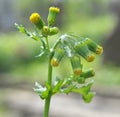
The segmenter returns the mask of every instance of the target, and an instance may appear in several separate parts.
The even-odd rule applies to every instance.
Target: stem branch
[[[44,39],[46,39],[46,45],[48,50],[50,51],[50,48],[48,40],[48,36]]]

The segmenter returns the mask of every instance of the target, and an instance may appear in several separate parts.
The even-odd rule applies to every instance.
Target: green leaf
[[[30,38],[35,39],[33,40],[39,41],[41,39],[39,37],[34,34],[36,33],[31,33],[30,36]]]
[[[29,36],[31,36],[31,34],[27,31],[25,27],[21,25],[19,25],[16,23],[14,24],[17,29],[21,32],[28,35]]]
[[[71,86],[67,86],[66,88],[61,89],[61,92],[63,93],[70,94],[68,93],[72,92],[72,90],[77,86],[73,85],[69,85]]]
[[[82,99],[83,98],[86,103],[87,101],[87,103],[91,101],[95,94],[94,92],[90,92],[91,87],[93,83],[93,79],[92,81],[88,83],[81,86],[82,87],[77,87],[72,90],[72,92],[78,93],[82,95]]]
[[[86,95],[83,95],[82,97],[85,102],[87,103],[91,102],[91,101],[95,94],[95,92],[90,92]]]
[[[38,83],[36,81],[34,90],[41,98],[42,99],[46,99],[48,96],[50,89],[50,87],[48,83],[47,82],[45,87],[43,87]]]
[[[75,91],[73,92],[79,93],[83,95],[89,94],[88,93],[90,90],[93,83],[93,79],[92,81],[86,84],[84,84],[80,87],[78,87],[72,91]]]
[[[41,37],[37,35],[39,34],[36,33],[36,31],[32,33],[31,33],[28,31],[27,30],[24,26],[20,25],[19,26],[16,22],[15,25],[15,26],[19,31],[20,32],[25,34],[31,38],[37,41],[40,40]]]
[[[35,57],[42,57],[45,53],[45,51],[43,51],[38,55]]]
[[[48,54],[48,50],[44,49],[44,47],[42,46],[40,46],[40,53],[36,56],[34,57],[41,57],[46,54],[47,55]]]
[[[54,94],[60,91],[60,89],[64,81],[65,80],[59,79],[57,78],[55,82],[54,89],[53,87],[52,93]]]

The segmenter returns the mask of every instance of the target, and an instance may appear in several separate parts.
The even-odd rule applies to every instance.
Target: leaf
[[[71,85],[73,81],[73,79],[71,78],[67,78],[65,81],[64,85]]]
[[[71,86],[67,86],[66,88],[61,89],[61,92],[63,93],[70,94],[68,93],[72,92],[72,90],[77,86],[73,85],[69,85]]]
[[[43,46],[41,46],[40,49],[40,54],[39,54],[36,56],[34,57],[41,57],[45,54],[47,53]]]
[[[43,51],[38,55],[34,57],[40,57],[44,55],[46,53]]]
[[[48,96],[50,89],[50,87],[48,83],[47,82],[45,87],[43,87],[38,83],[36,81],[34,90],[41,98],[42,99],[46,99]]]
[[[51,87],[48,82],[45,83],[47,89],[48,89],[49,92],[51,88]]]
[[[35,87],[38,88],[42,88],[42,86],[37,82],[35,82]]]
[[[95,94],[95,92],[90,92],[86,95],[83,95],[82,97],[85,102],[87,103],[91,102],[91,101]]]
[[[30,35],[30,34],[26,29],[24,26],[20,25],[19,25],[16,23],[14,24],[17,29],[21,32],[28,35],[29,37]]]
[[[74,92],[75,92],[79,93],[83,95],[88,94],[88,93],[90,90],[93,83],[93,79],[92,81],[86,84],[83,84],[82,86],[75,89],[74,88]]]
[[[41,39],[39,37],[34,34],[36,33],[32,33],[31,35],[30,33],[30,38],[31,38],[37,41]]]
[[[38,35],[39,34],[35,32],[31,33],[28,31],[27,30],[24,26],[20,25],[19,25],[16,23],[14,24],[15,26],[19,31],[20,32],[25,34],[31,38],[37,41],[40,40],[40,36]]]
[[[83,85],[83,86],[75,88],[72,90],[73,92],[78,93],[82,95],[82,97],[86,103],[90,102],[94,96],[96,94],[94,92],[90,92],[91,87],[93,83],[93,79],[92,81],[88,83]]]
[[[60,91],[60,89],[64,81],[65,80],[59,79],[57,78],[55,82],[54,89],[53,87],[52,93],[54,94]]]

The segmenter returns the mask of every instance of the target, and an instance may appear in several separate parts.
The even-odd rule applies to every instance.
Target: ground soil
[[[120,97],[119,95],[115,96],[110,95],[103,93],[105,95],[102,95],[98,90],[98,92],[94,98],[91,103],[88,104],[84,103],[80,96],[75,94],[65,95],[59,95],[53,96],[51,103],[50,116],[51,117],[120,117]],[[4,91],[2,90],[4,97],[5,98],[1,98],[1,100],[0,104],[5,106],[6,111],[4,112],[8,113],[8,115],[4,113],[1,115],[0,116],[1,117],[42,117],[43,113],[44,105],[44,100],[42,100],[31,90],[32,91],[26,90],[21,90],[5,89]],[[118,94],[117,91],[116,94]],[[115,91],[114,92],[115,94]]]

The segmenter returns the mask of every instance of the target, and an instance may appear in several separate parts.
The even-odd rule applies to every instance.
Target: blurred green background
[[[79,35],[85,37],[89,37],[97,42],[99,44],[103,46],[108,36],[114,28],[116,24],[116,18],[112,12],[111,14],[110,7],[110,0],[41,0],[37,1],[29,0],[1,0],[0,8],[1,10],[0,15],[1,13],[0,26],[0,82],[1,92],[5,88],[15,87],[17,83],[22,85],[22,83],[30,84],[33,88],[35,81],[41,82],[45,82],[47,75],[47,59],[44,57],[40,58],[35,56],[39,55],[40,49],[40,43],[36,41],[29,39],[29,37],[18,32],[14,27],[14,23],[16,22],[23,25],[29,29],[27,30],[33,31],[33,25],[29,22],[29,17],[32,12],[39,12],[45,20],[47,16],[49,6],[54,5],[61,7],[61,12],[58,18],[57,22],[57,26],[59,26],[61,30],[60,34],[68,32],[74,32]],[[94,86],[95,88],[100,87],[118,87],[120,84],[120,68],[114,65],[109,65],[103,64],[103,55],[99,57],[97,56],[95,61],[92,63],[88,63],[83,60],[84,65],[85,63],[85,68],[90,67],[94,67],[96,74],[94,79],[95,81]],[[68,59],[67,59],[61,63],[60,67],[54,70],[54,78],[56,75],[64,77],[68,71],[68,75],[71,70],[70,63]],[[56,40],[58,36],[54,36],[50,38],[51,44]],[[3,111],[0,112],[3,113]],[[3,116],[6,117],[8,116]]]
[[[33,31],[32,29],[33,25],[29,22],[29,17],[32,12],[39,12],[44,19],[47,17],[48,11],[48,7],[53,4],[62,7],[60,16],[58,16],[58,20],[57,25],[59,25],[61,30],[61,34],[68,32],[74,33],[74,32],[79,35],[85,37],[89,37],[94,40],[99,44],[103,45],[106,40],[107,35],[108,35],[115,25],[115,18],[111,14],[108,5],[109,7],[109,1],[105,0],[98,1],[94,0],[85,1],[79,0],[75,2],[71,0],[61,1],[36,1],[28,0],[24,1],[24,5],[22,0],[17,2],[13,1],[9,2],[10,6],[9,7],[15,6],[11,9],[15,10],[16,14],[14,14],[15,18],[13,19],[19,24],[21,24],[28,28],[29,30]],[[44,57],[43,58],[39,58],[35,57],[39,54],[40,48],[40,43],[30,39],[27,36],[20,33],[15,29],[14,28],[14,22],[11,22],[11,26],[9,28],[4,27],[0,29],[1,33],[0,34],[0,73],[3,75],[7,75],[11,78],[8,79],[13,82],[16,80],[25,80],[28,82],[39,80],[43,80],[46,78],[46,74],[43,73],[46,72],[46,61]],[[96,75],[95,82],[108,85],[108,84],[115,85],[119,85],[120,81],[120,76],[118,70],[120,69],[113,66],[104,66],[102,63],[102,55],[101,57],[97,57],[94,63],[89,63],[88,65],[85,61],[86,67],[87,65],[95,67],[96,73]],[[56,39],[57,39],[57,36],[50,38],[51,43],[52,42]],[[63,72],[60,67],[57,71],[58,72]],[[66,71],[70,68],[65,67]],[[12,15],[12,11],[13,10],[9,11]],[[6,22],[7,24],[7,19]]]

